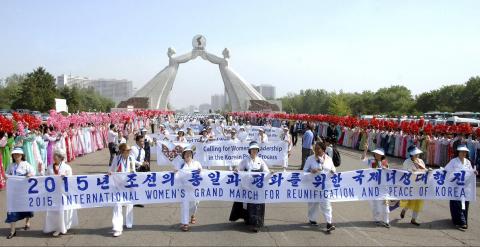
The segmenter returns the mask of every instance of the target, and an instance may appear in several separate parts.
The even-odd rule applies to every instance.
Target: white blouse
[[[23,161],[19,164],[13,163],[9,165],[9,166],[6,173],[11,176],[26,176],[29,174],[35,175],[35,172],[33,168],[28,162],[24,161]]]
[[[422,159],[418,158],[418,163],[421,163],[419,164],[415,164],[410,157],[403,162],[403,169],[407,171],[414,172],[419,172],[427,170],[424,162]]]
[[[260,170],[263,172],[270,172],[268,167],[265,162],[261,158],[257,157],[253,160],[249,157],[241,161],[237,169],[239,170],[237,171],[245,171]]]
[[[456,158],[454,158],[446,165],[444,169],[448,172],[457,172],[463,170],[473,170],[471,163],[467,158],[465,158],[463,164],[461,161],[457,156]]]
[[[304,171],[305,172],[311,172],[312,169],[318,169],[322,171],[332,172],[336,172],[336,168],[335,167],[332,158],[325,154],[321,157],[319,157],[318,162],[314,154],[310,156],[309,156],[305,162]]]
[[[175,165],[175,170],[197,170],[202,169],[202,166],[199,161],[193,160],[189,163],[184,162],[180,163],[179,163]]]
[[[135,158],[130,155],[126,160],[122,155],[116,155],[112,161],[110,168],[109,166],[109,171],[112,172],[136,172],[135,167]]]
[[[59,170],[58,175],[68,176],[72,176],[73,174],[72,167],[64,162],[62,162],[59,166]],[[50,165],[49,165],[47,169],[47,175],[56,175],[54,172],[53,165],[54,164]]]

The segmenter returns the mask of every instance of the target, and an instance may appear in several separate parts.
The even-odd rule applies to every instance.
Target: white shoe
[[[133,226],[126,226],[128,225],[124,226],[128,229],[132,229]]]
[[[55,231],[52,235],[54,237],[58,237],[61,233],[59,231]]]
[[[120,231],[116,231],[113,233],[113,237],[118,237],[122,235],[122,232]]]

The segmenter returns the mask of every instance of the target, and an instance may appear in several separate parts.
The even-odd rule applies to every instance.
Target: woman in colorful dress
[[[15,142],[15,139],[12,132],[4,134],[7,140],[6,139],[6,144],[3,149],[2,152],[2,160],[4,171],[7,171],[9,164],[10,166],[11,160],[11,151],[13,150]]]
[[[34,141],[36,137],[34,133],[27,129],[25,131],[25,136],[19,136],[19,143],[22,143],[22,146],[24,153],[26,161],[31,165],[34,170],[34,174],[37,174],[38,164],[34,156],[33,147]]]
[[[25,161],[25,157],[23,149],[20,147],[15,147],[12,152],[12,157],[13,163],[9,165],[7,172],[7,180],[9,176],[21,176],[30,177],[35,175],[32,167],[29,163]],[[30,230],[30,219],[34,216],[33,212],[7,212],[7,217],[5,223],[10,223],[10,233],[7,237],[8,240],[16,236],[16,230],[15,226],[17,221],[24,219],[26,219],[24,230]]]
[[[3,150],[1,150],[0,153],[0,191],[5,189],[6,184],[6,180],[5,171],[3,165]],[[7,140],[7,139],[4,132],[0,132],[0,147],[4,148],[6,146]]]
[[[44,139],[44,133],[46,126],[44,128],[43,126],[40,132],[40,129],[37,133],[36,143],[38,147],[42,164],[46,169],[47,165],[47,144]]]
[[[413,145],[408,148],[408,152],[410,157],[404,161],[403,165],[403,169],[410,172],[415,173],[413,174],[420,173],[424,173],[428,171],[423,160],[419,158],[419,155],[423,153],[420,149]],[[423,200],[401,200],[399,206],[403,208],[399,216],[403,219],[406,213],[409,209],[413,211],[412,215],[411,224],[418,226],[421,225],[417,221],[418,213],[422,210],[424,202]]]
[[[53,126],[50,126],[47,131],[47,132],[44,136],[44,141],[47,142],[48,142],[47,149],[47,164],[49,165],[53,164],[53,153],[55,144],[58,139],[54,130]]]

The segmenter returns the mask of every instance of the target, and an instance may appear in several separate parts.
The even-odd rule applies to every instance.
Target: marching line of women
[[[145,161],[144,148],[144,136],[141,132],[135,136],[136,144],[132,147],[123,142],[118,146],[118,151],[107,170],[108,175],[119,172],[138,172],[150,164]],[[234,222],[242,218],[252,232],[260,232],[264,226],[265,204],[261,203],[252,203],[234,202],[232,208],[229,220]],[[78,225],[78,217],[75,209],[55,211],[48,211],[45,216],[43,231],[57,237],[67,233],[69,229]],[[321,172],[336,173],[336,168],[327,151],[327,145],[322,140],[317,140],[313,146],[314,153],[308,157],[305,163],[304,171],[315,174]],[[113,236],[118,237],[122,235],[124,226],[129,229],[134,227],[134,205],[130,203],[119,203],[112,207],[112,222]],[[336,229],[333,220],[333,209],[329,199],[318,202],[308,203],[308,208],[306,220],[311,225],[318,225],[317,221],[320,213],[322,213],[326,224],[325,230],[328,233]],[[251,141],[248,149],[249,157],[241,161],[234,171],[263,172],[269,173],[270,169],[258,155],[260,151],[257,141]],[[25,155],[22,148],[17,147],[12,150],[12,163],[7,171],[7,176],[34,176],[35,172],[25,159]],[[374,223],[382,227],[390,228],[389,218],[392,202],[387,200],[374,200],[370,202]],[[460,230],[465,231],[468,227],[468,201],[450,201],[450,211],[453,224]],[[190,231],[190,225],[197,223],[196,213],[199,205],[199,201],[184,201],[180,203],[181,212],[180,221],[180,231]],[[72,168],[66,162],[66,153],[61,149],[54,149],[53,163],[47,169],[46,175],[73,176]],[[16,222],[25,219],[24,230],[29,230],[33,212],[8,212],[5,222],[10,224],[10,232],[6,239],[11,239],[17,235]],[[457,148],[458,155],[448,163],[445,169],[449,171],[472,170],[473,168],[467,158],[468,150],[463,144]],[[175,167],[174,172],[184,171],[201,170],[202,166],[199,162],[193,159],[196,148],[192,145],[185,148],[182,152],[183,163]],[[409,157],[403,164],[404,169],[413,172],[424,172],[428,169],[418,156],[422,151],[413,146],[409,148]],[[388,168],[388,163],[383,150],[379,148],[372,151],[373,157],[367,157],[367,150],[362,157],[363,163],[370,168]],[[402,209],[399,216],[403,219],[407,210],[413,210],[411,224],[419,227],[418,218],[423,206],[423,201],[419,200],[400,201]],[[125,207],[125,218],[122,212]]]

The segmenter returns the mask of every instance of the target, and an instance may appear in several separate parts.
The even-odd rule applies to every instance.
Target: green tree
[[[349,115],[351,114],[351,110],[348,104],[342,95],[332,95],[330,97],[328,109],[328,113],[334,115],[344,116]]]
[[[462,103],[461,105],[463,110],[468,111],[476,112],[480,111],[480,76],[470,78],[466,83],[463,91],[462,98]]]
[[[80,102],[82,97],[81,92],[81,90],[76,86],[72,86],[74,87],[63,87],[59,89],[59,93],[62,98],[66,99],[68,108],[71,113],[79,112],[80,110]]]
[[[25,77],[25,75],[19,74],[12,74],[12,75],[6,78],[5,78],[4,82],[0,87],[0,108],[10,109],[12,105],[12,104],[17,98],[21,90],[20,83],[24,81]]]
[[[410,90],[404,86],[397,86],[399,85],[386,88],[380,88],[375,94],[373,100],[374,104],[378,106],[378,113],[398,115],[401,114],[411,113],[413,111],[414,103],[414,99],[412,95]]]
[[[444,111],[453,112],[462,110],[461,106],[463,99],[463,95],[465,86],[463,85],[448,85],[450,86],[445,86],[439,89],[438,94],[436,91],[435,96],[436,98],[435,103],[439,111]]]
[[[57,90],[56,90],[54,77],[49,73],[41,66],[32,72],[27,74],[25,79],[20,83],[20,91],[18,97],[14,100],[11,107],[17,109],[22,108],[26,108],[32,110],[36,110],[44,112],[54,108],[55,104],[55,100],[54,100],[57,95]]]

